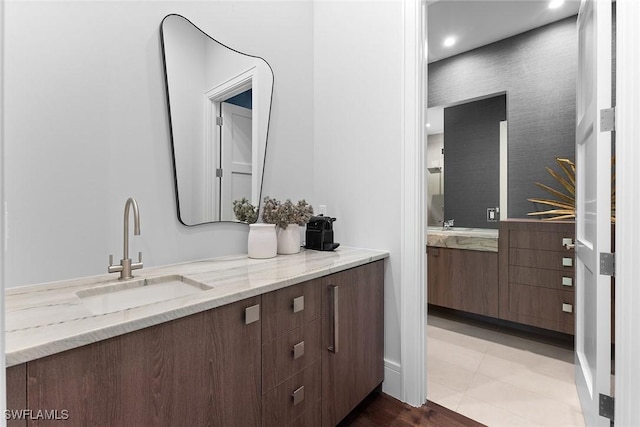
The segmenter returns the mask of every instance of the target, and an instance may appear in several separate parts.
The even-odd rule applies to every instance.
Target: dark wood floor
[[[349,426],[364,427],[382,426],[387,427],[423,426],[434,427],[480,427],[484,425],[432,402],[426,404],[419,408],[415,408],[405,404],[381,392],[374,391],[340,423],[338,427],[345,427]]]

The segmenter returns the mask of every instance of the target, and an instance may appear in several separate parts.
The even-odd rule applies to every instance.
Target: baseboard
[[[393,361],[385,359],[384,364],[384,381],[382,384],[382,391],[387,394],[397,399],[402,401],[402,388],[401,365]]]

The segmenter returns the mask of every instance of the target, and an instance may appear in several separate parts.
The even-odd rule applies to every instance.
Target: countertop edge
[[[163,312],[137,318],[70,336],[56,339],[50,342],[20,349],[6,353],[6,368],[17,365],[118,336],[219,307],[297,284],[384,259],[390,256],[389,251],[379,250],[371,250],[371,254],[365,257],[352,260],[343,264],[319,269],[300,274],[270,283],[257,288],[233,292],[226,295],[212,297],[212,299],[170,309]]]

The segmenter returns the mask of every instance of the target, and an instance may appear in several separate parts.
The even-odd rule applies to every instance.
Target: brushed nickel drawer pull
[[[572,287],[573,285],[573,280],[571,277],[567,277],[563,276],[562,279],[562,286]]]
[[[333,323],[332,321],[333,333],[333,344],[328,347],[329,352],[338,353],[339,345],[339,296],[338,292],[339,290],[338,286],[332,285],[329,288],[333,294],[332,303],[332,315]]]
[[[245,308],[245,324],[250,324],[255,322],[259,320],[260,318],[260,306],[261,305],[257,304],[256,305]]]
[[[298,297],[293,299],[293,313],[297,313],[304,310],[304,296],[300,296]]]
[[[563,238],[562,241],[562,246],[563,246],[568,250],[573,249],[575,248],[575,244],[572,238]]]
[[[573,305],[571,304],[563,303],[562,306],[562,311],[568,313],[573,313]]]
[[[573,259],[571,258],[563,257],[562,260],[562,266],[567,267],[572,267],[573,265]]]
[[[293,359],[295,360],[303,356],[304,354],[304,341],[301,341],[301,342],[293,346]]]
[[[292,393],[293,403],[294,407],[300,403],[304,400],[304,386],[301,386]]]

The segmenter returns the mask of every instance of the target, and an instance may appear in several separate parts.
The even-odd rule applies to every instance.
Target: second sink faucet
[[[129,198],[126,202],[124,212],[124,238],[123,257],[119,265],[113,265],[113,255],[109,256],[108,273],[120,272],[119,280],[133,279],[132,270],[140,269],[143,267],[142,260],[142,252],[138,253],[138,263],[132,263],[132,261],[129,257],[129,247],[128,249],[129,237],[128,229],[129,223],[129,216],[130,208],[133,207],[134,219],[134,235],[140,235],[140,221],[138,205],[134,198]]]

